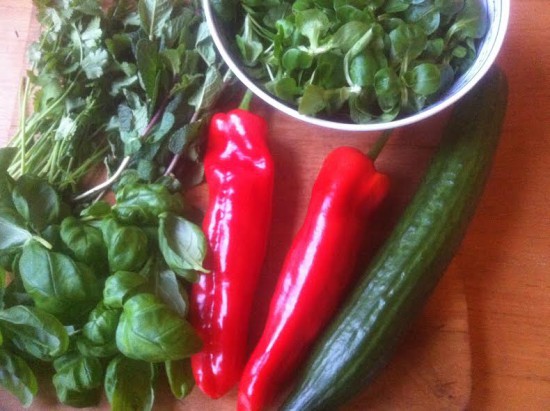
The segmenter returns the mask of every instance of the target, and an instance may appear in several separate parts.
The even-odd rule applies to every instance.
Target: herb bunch
[[[201,339],[186,319],[188,312],[187,286],[206,270],[201,266],[206,254],[206,240],[199,226],[182,217],[185,208],[179,193],[160,183],[145,183],[134,176],[127,175],[119,182],[114,206],[100,200],[77,212],[64,203],[58,192],[44,179],[29,175],[13,180],[6,171],[16,152],[14,148],[0,149],[0,368],[0,385],[16,396],[24,406],[30,405],[39,389],[34,369],[49,370],[59,402],[76,407],[97,406],[104,392],[113,410],[151,410],[155,396],[155,382],[159,374],[165,373],[174,397],[182,399],[194,386],[189,357],[201,348]]]
[[[214,2],[214,7],[222,21],[236,33],[237,51],[248,73],[263,84],[267,90],[280,99],[297,107],[300,113],[307,115],[323,115],[343,121],[362,123],[390,121],[399,116],[417,112],[437,99],[475,60],[479,41],[486,33],[488,21],[484,0],[266,0],[241,0],[242,16],[235,12],[238,1]]]
[[[137,170],[144,181],[152,181],[171,172],[180,157],[190,157],[193,163],[198,161],[197,149],[203,124],[224,86],[224,68],[217,55],[197,4],[183,0],[118,0],[105,10],[100,0],[34,0],[41,29],[40,37],[29,49],[31,67],[23,84],[20,126],[10,145],[20,148],[9,172],[15,179],[27,172],[45,178],[57,188],[78,191],[83,178],[100,162],[105,162],[110,178],[104,185],[78,198],[84,199],[108,187],[127,169]],[[32,102],[32,111],[28,114],[27,106]]]

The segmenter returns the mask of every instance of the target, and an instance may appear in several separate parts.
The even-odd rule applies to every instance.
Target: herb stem
[[[54,247],[48,241],[39,236],[35,235],[31,238],[34,240],[38,242],[42,245],[49,250],[50,250]]]
[[[167,176],[171,174],[177,165],[181,157],[181,153],[178,153],[174,155],[174,156],[166,169],[163,176]],[[195,111],[189,123],[190,124],[191,124],[197,120],[199,116],[199,111]]]
[[[83,193],[73,198],[74,201],[79,201],[84,199],[110,187],[117,180],[128,165],[131,159],[131,156],[125,156],[121,163],[113,175],[108,179],[102,183]]]
[[[393,129],[387,129],[389,130],[384,130],[380,136],[377,139],[374,144],[370,149],[367,155],[372,161],[375,161],[378,157],[379,155],[382,151],[390,137],[393,131]]]

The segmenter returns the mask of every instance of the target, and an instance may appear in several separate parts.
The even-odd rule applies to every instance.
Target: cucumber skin
[[[370,265],[337,316],[318,342],[294,389],[287,398],[281,409],[287,411],[335,410],[363,388],[388,361],[397,344],[423,306],[444,272],[463,238],[486,182],[498,143],[507,105],[508,86],[504,73],[497,67],[493,67],[475,88],[456,103],[437,151],[417,192],[385,244]]]

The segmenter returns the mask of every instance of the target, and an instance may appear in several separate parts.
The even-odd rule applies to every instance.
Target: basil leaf
[[[116,332],[116,343],[120,352],[129,358],[151,362],[161,362],[186,358],[195,353],[201,348],[201,340],[188,322],[179,316],[153,295],[144,293],[133,296],[124,303],[123,310]]]
[[[29,407],[38,391],[38,386],[36,378],[32,370],[23,359],[5,350],[0,348],[0,385],[18,398],[22,406]]]
[[[121,313],[121,309],[110,309],[101,301],[90,314],[87,322],[82,329],[82,338],[76,341],[80,352],[87,356],[100,357],[110,357],[118,352],[115,339],[116,335],[116,330]]]
[[[52,359],[62,354],[67,350],[69,343],[69,337],[65,328],[54,316],[40,310],[36,308],[23,306],[16,306],[0,311],[0,323],[3,331],[13,345],[23,352],[31,355],[36,358],[47,361]]]
[[[65,246],[72,254],[76,260],[91,266],[97,267],[96,271],[100,274],[105,274],[108,268],[106,263],[107,259],[107,250],[100,230],[90,225],[84,223],[73,217],[67,217],[62,222],[60,228],[60,236]]]
[[[195,382],[191,366],[191,361],[187,358],[182,360],[165,362],[165,367],[166,373],[171,390],[175,398],[182,399],[190,394],[195,385]]]
[[[126,185],[116,192],[116,204],[113,208],[114,213],[119,221],[130,224],[157,224],[159,215],[166,212],[181,213],[183,210],[183,203],[181,195],[171,193],[163,184],[146,184],[135,183]]]
[[[44,180],[28,175],[23,175],[17,181],[14,186],[12,195],[14,204],[19,214],[38,231],[51,224],[56,223],[61,214],[61,201],[56,191]]]
[[[78,353],[71,353],[57,359],[54,363],[56,372],[53,376],[53,383],[56,391],[57,397],[61,403],[74,407],[90,407],[98,404],[101,398],[104,369],[99,359],[88,356],[83,356]]]
[[[189,298],[186,290],[178,280],[175,273],[170,270],[164,270],[158,274],[156,289],[156,294],[166,305],[183,318],[187,317],[189,306]]]
[[[122,271],[139,271],[145,263],[148,257],[148,240],[147,236],[142,230],[135,226],[125,226],[112,219],[103,220],[102,228],[103,234],[103,238],[107,246],[108,259],[111,272]]]
[[[165,213],[160,216],[158,233],[160,250],[168,266],[177,274],[193,282],[197,280],[197,275],[190,270],[204,272],[208,272],[202,266],[206,253],[207,245],[205,236],[200,227],[183,218],[171,213]]]
[[[69,257],[63,254],[49,251],[37,243],[32,242],[24,247],[19,263],[19,272],[25,289],[35,303],[37,307],[56,316],[65,324],[70,323],[77,323],[83,320],[99,301],[101,288],[98,280],[87,266],[75,262]]]
[[[32,234],[27,230],[24,223],[19,214],[10,208],[0,207],[0,255],[4,255],[11,254],[12,252],[21,248],[32,238]]]
[[[153,385],[154,373],[153,364],[147,362],[134,360],[121,356],[117,356],[108,364],[105,376],[105,391],[109,402],[113,411],[148,411],[152,410],[154,395]]]
[[[121,308],[126,300],[130,297],[143,290],[144,287],[147,283],[147,279],[140,274],[134,272],[122,271],[118,271],[107,278],[103,291],[104,302],[106,306],[114,308]]]

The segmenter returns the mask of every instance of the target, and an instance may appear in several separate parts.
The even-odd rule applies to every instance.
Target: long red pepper
[[[224,114],[217,114],[212,118],[208,138],[208,143],[204,161],[205,177],[209,187],[209,203],[203,223],[203,229],[207,237],[209,249],[205,265],[212,272],[201,277],[198,283],[193,286],[191,294],[191,320],[202,338],[204,344],[202,351],[192,357],[192,367],[196,382],[203,392],[214,399],[222,396],[238,382],[246,361],[249,319],[254,295],[266,251],[272,210],[272,196],[274,181],[274,166],[266,143],[267,125],[264,119],[248,111],[237,109]]]
[[[314,184],[305,220],[294,239],[286,258],[271,302],[270,309],[263,333],[245,369],[239,386],[238,409],[249,411],[261,410],[274,399],[278,391],[286,385],[304,358],[316,338],[331,318],[344,296],[353,279],[356,262],[370,215],[377,207],[388,192],[389,180],[385,175],[376,172],[372,160],[360,151],[350,147],[341,147],[331,152],[326,159]]]

